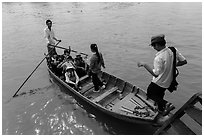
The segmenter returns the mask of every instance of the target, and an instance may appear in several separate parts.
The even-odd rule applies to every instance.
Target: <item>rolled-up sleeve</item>
[[[47,41],[48,39],[49,33],[48,35],[47,29],[44,29],[44,37]]]
[[[182,61],[186,60],[184,56],[180,53],[179,53],[177,49],[176,50],[176,57],[177,61]]]

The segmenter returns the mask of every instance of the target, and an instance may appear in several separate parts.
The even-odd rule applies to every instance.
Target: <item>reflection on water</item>
[[[180,74],[178,78],[179,84],[179,88],[178,92],[172,94],[168,93],[166,98],[170,101],[174,103],[177,109],[180,107],[195,93],[202,90],[202,61],[202,30],[202,3],[138,3],[126,2],[120,3],[116,2],[100,3],[79,3],[75,2],[71,3],[45,3],[41,2],[37,3],[20,3],[3,3],[2,6],[2,103],[2,134],[17,134],[29,135],[36,134],[45,134],[94,135],[118,134],[122,135],[131,134],[153,134],[156,128],[149,125],[132,124],[120,121],[106,115],[91,107],[85,102],[70,93],[64,88],[51,81],[47,71],[45,63],[40,66],[19,92],[18,96],[9,100],[12,97],[16,90],[36,66],[44,57],[43,53],[46,52],[45,40],[43,38],[43,30],[45,26],[45,20],[49,19],[53,20],[53,27],[58,38],[63,40],[60,46],[66,47],[71,46],[74,50],[82,51],[91,55],[89,47],[90,43],[97,43],[104,56],[106,67],[106,71],[140,87],[145,89],[151,80],[151,77],[145,70],[137,68],[136,63],[141,60],[151,64],[156,53],[148,45],[150,41],[150,37],[155,34],[165,33],[168,45],[176,46],[187,59],[188,63],[185,67],[179,68]],[[57,52],[62,53],[59,49]]]
[[[57,96],[53,96],[53,97],[49,99],[45,98],[44,99],[37,102],[29,102],[27,103],[25,108],[23,108],[16,113],[15,114],[11,114],[11,118],[16,120],[11,123],[8,123],[12,121],[7,122],[9,126],[12,126],[4,130],[4,134],[35,134],[39,135],[44,134],[52,134],[56,135],[65,134],[77,134],[90,135],[95,133],[81,121],[79,121],[76,117],[76,111],[78,111],[79,107],[75,107],[73,106],[77,106],[76,101],[71,97],[65,94],[62,95],[60,92]],[[33,97],[27,94],[24,94],[24,100],[28,99]],[[11,103],[6,106],[11,107],[10,105],[14,105],[12,101],[11,102]],[[12,124],[16,125],[15,126],[15,128],[11,125]],[[18,98],[22,98],[23,96],[19,96]],[[60,100],[59,98],[60,95]],[[17,100],[17,96],[16,99]]]
[[[34,121],[35,125],[35,129],[36,134],[53,134],[57,135],[64,134],[93,134],[93,132],[89,128],[82,124],[78,122],[77,121],[73,111],[66,112],[62,112],[63,108],[64,110],[63,106],[58,106],[60,107],[55,108],[53,113],[51,113],[47,114],[45,110],[43,112],[42,108],[39,112],[41,113],[36,113],[32,115],[32,117],[31,121]],[[49,101],[44,105],[44,109],[45,108]]]

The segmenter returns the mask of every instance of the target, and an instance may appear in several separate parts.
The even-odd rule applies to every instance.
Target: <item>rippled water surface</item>
[[[131,124],[117,120],[97,111],[65,89],[51,80],[44,61],[19,92],[17,98],[11,98],[19,87],[44,57],[46,50],[46,43],[43,37],[43,30],[45,27],[45,19],[52,19],[57,38],[62,39],[60,46],[66,47],[70,46],[75,50],[91,54],[88,46],[92,43],[97,43],[101,52],[103,53],[106,65],[105,71],[121,78],[144,89],[147,87],[151,80],[151,76],[143,69],[137,67],[137,61],[143,61],[152,64],[156,52],[148,46],[152,35],[163,33],[166,35],[167,44],[175,46],[187,59],[188,64],[180,68],[180,74],[178,78],[179,84],[179,88],[177,92],[171,94],[167,92],[166,97],[169,101],[174,103],[178,110],[192,95],[202,90],[202,3],[61,3],[2,3],[2,134],[14,134],[57,134],[91,135],[122,134],[154,134],[155,128],[149,125]],[[63,53],[59,49],[58,53]]]

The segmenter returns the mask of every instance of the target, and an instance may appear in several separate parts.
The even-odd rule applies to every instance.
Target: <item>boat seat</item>
[[[86,85],[87,86],[82,87],[82,91],[81,89],[80,93],[83,94],[87,91],[94,87],[93,83],[92,82]]]
[[[86,75],[82,77],[78,80],[80,81],[83,81],[89,77],[90,76]]]
[[[146,100],[148,99],[143,96],[139,94],[136,94],[135,96],[140,98],[142,100],[147,104],[152,107],[152,109],[156,110],[154,109],[156,109],[155,103],[150,101],[148,101]]]
[[[109,90],[105,92],[99,96],[94,99],[93,102],[99,102],[100,101],[112,93],[118,90],[118,87],[114,87]]]

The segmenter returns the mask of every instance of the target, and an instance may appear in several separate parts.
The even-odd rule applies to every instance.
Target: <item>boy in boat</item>
[[[52,28],[52,21],[50,20],[46,20],[46,24],[47,26],[44,30],[44,37],[46,38],[47,42],[48,54],[52,55],[50,56],[57,54],[56,50],[54,46],[55,46],[55,41],[61,42],[61,40],[58,40],[55,36],[54,30]]]
[[[71,57],[72,59],[71,55],[70,54],[71,50],[67,49],[65,49],[64,51],[64,55],[63,53],[64,58],[66,58]]]
[[[59,55],[52,55],[54,56],[50,57],[50,68],[56,75],[60,77],[61,75],[62,77],[62,68],[58,68],[57,66],[59,65],[62,60],[61,61],[61,56]]]
[[[69,66],[73,66],[74,62],[73,63],[73,58],[70,56],[67,57],[67,58],[63,56],[64,60],[57,65],[57,68],[62,68],[62,74],[64,77],[64,73],[65,75],[67,69]],[[65,80],[65,78],[61,77],[61,79]]]
[[[148,87],[147,92],[147,97],[155,101],[158,105],[158,109],[161,115],[165,116],[168,115],[169,112],[175,108],[173,105],[174,104],[168,103],[165,99],[164,101],[165,90],[168,89],[172,81],[173,77],[173,52],[167,47],[166,46],[166,40],[163,38],[165,37],[162,33],[162,35],[153,36],[151,39],[151,43],[150,46],[154,48],[157,52],[156,56],[154,60],[154,66],[153,70],[148,64],[142,62],[138,62],[138,67],[144,67],[153,77],[152,81]],[[186,64],[187,64],[187,62],[183,55],[176,50],[176,66],[182,66]]]
[[[74,66],[79,77],[82,77],[86,75],[87,73],[88,64],[86,64],[86,62],[82,59],[81,55],[76,55],[76,58],[74,60]]]
[[[59,62],[57,60],[57,55],[56,54],[50,57],[51,69],[51,70],[55,72],[58,64]]]

